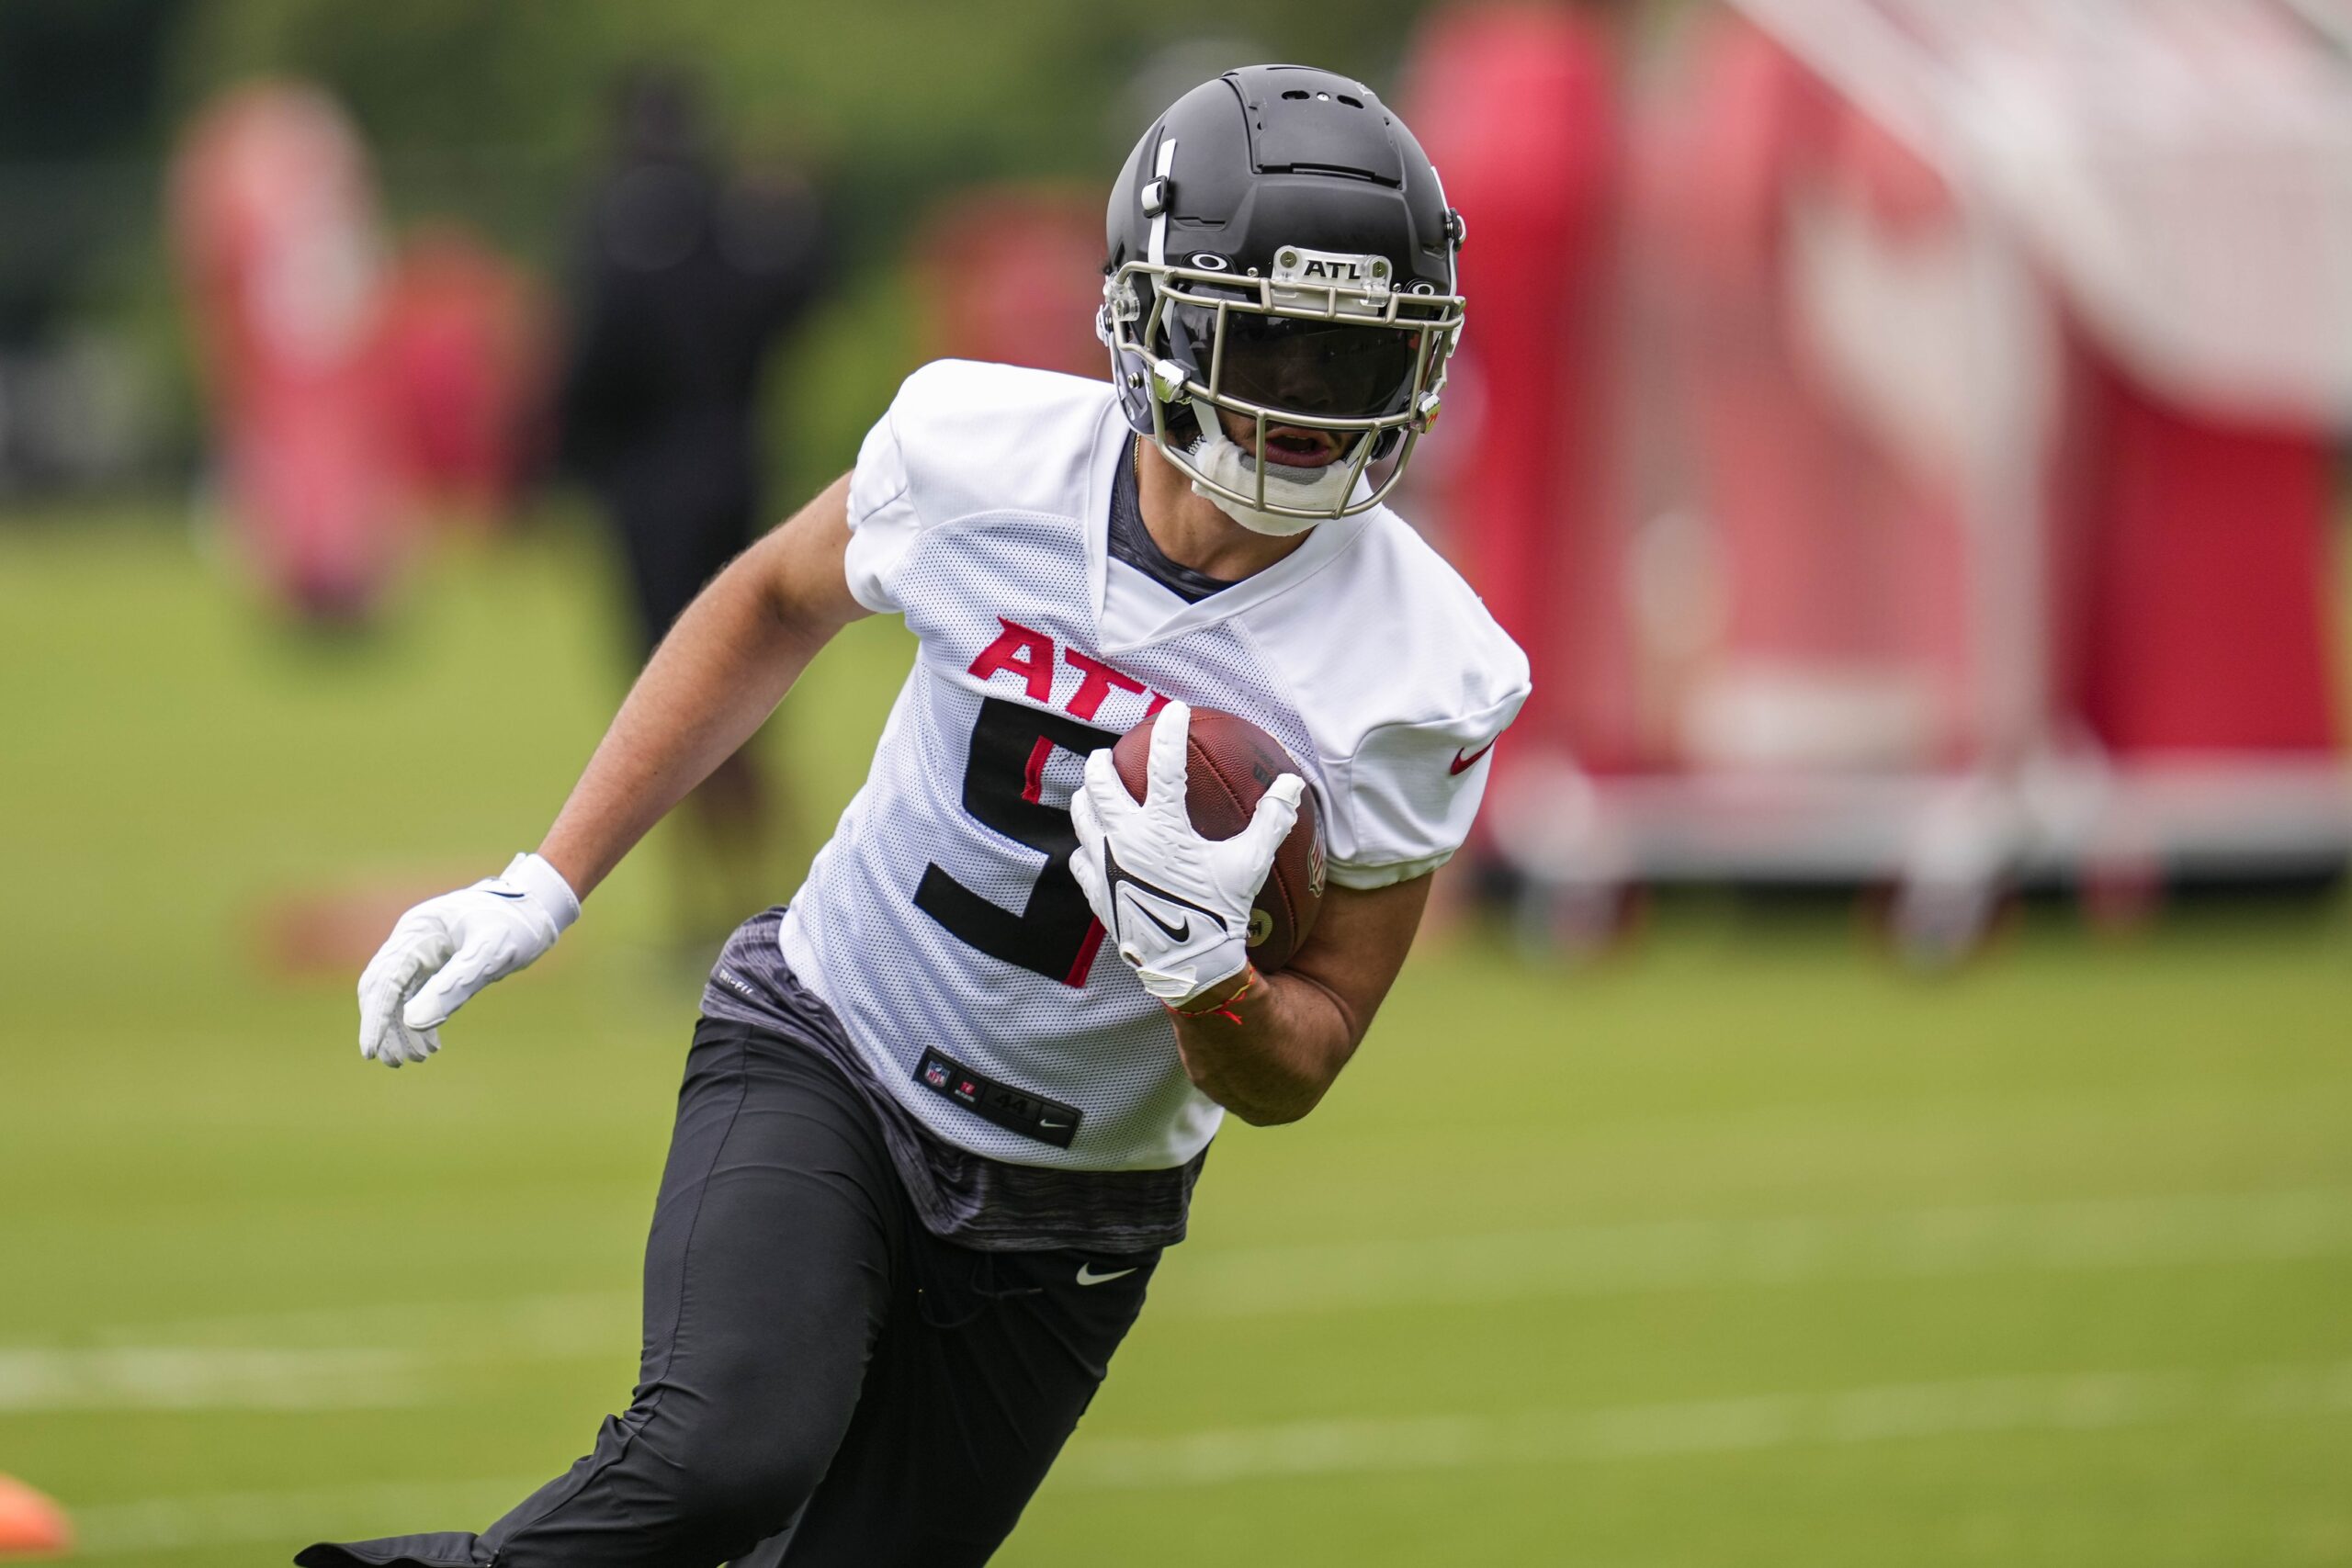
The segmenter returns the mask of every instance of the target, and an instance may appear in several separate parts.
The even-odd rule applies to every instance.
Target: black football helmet
[[[1204,492],[1250,525],[1279,534],[1368,509],[1388,493],[1430,422],[1464,316],[1453,267],[1464,225],[1445,202],[1435,170],[1407,127],[1359,82],[1307,66],[1260,65],[1234,70],[1185,94],[1146,132],[1130,155],[1108,202],[1105,301],[1098,320],[1125,415]],[[1344,450],[1324,471],[1267,463],[1268,430],[1281,424],[1333,433]],[[1217,423],[1218,409],[1248,420],[1255,439],[1238,448]],[[1377,484],[1361,483],[1373,463],[1394,459]]]

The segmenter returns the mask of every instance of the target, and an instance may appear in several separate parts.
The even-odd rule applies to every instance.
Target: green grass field
[[[1633,950],[1590,971],[1530,969],[1474,933],[1416,958],[1355,1067],[1307,1123],[1221,1139],[1195,1216],[1102,1397],[1001,1561],[1018,1565],[1826,1564],[2245,1564],[2352,1562],[2352,919],[2331,912],[2183,914],[2132,940],[2096,939],[2056,915],[2029,919],[1988,963],[1934,985],[1896,975],[1833,915],[1763,919],[1699,903],[1668,910]],[[364,647],[316,647],[271,628],[174,532],[62,522],[0,539],[0,1465],[73,1506],[91,1561],[204,1568],[273,1562],[314,1536],[478,1526],[581,1450],[632,1380],[635,1272],[695,986],[662,942],[662,843],[625,868],[555,957],[469,1008],[432,1065],[393,1076],[356,1058],[350,976],[276,977],[255,937],[284,895],[381,880],[468,880],[534,840],[599,730],[622,679],[591,541],[566,531],[440,562],[390,632]],[[869,622],[829,653],[767,736],[821,824],[858,775],[907,650],[895,628]]]

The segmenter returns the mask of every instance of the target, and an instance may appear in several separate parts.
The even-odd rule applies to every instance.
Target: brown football
[[[1187,807],[1193,827],[1205,838],[1221,840],[1236,835],[1250,820],[1258,801],[1283,773],[1305,773],[1274,738],[1247,719],[1216,710],[1194,708],[1191,715],[1187,763]],[[1251,961],[1261,971],[1272,973],[1286,964],[1313,930],[1325,887],[1325,850],[1315,795],[1311,789],[1303,795],[1297,820],[1279,849],[1252,910],[1247,940]],[[1145,796],[1150,736],[1157,716],[1130,729],[1114,746],[1113,758],[1122,781],[1137,801]]]

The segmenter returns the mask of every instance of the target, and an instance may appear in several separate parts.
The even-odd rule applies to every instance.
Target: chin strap
[[[1351,468],[1345,454],[1317,470],[1291,470],[1278,465],[1268,467],[1267,491],[1286,504],[1326,512],[1326,516],[1293,516],[1264,511],[1220,494],[1196,479],[1192,488],[1243,526],[1261,535],[1287,538],[1336,517],[1351,491]],[[1254,457],[1227,436],[1214,409],[1195,402],[1191,407],[1201,436],[1186,456],[1194,468],[1209,479],[1235,491],[1255,493],[1259,468]]]

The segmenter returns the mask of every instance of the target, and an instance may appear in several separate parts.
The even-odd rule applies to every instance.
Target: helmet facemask
[[[1238,276],[1228,270],[1130,261],[1105,282],[1104,333],[1131,381],[1148,383],[1154,442],[1199,492],[1256,532],[1284,536],[1377,505],[1396,483],[1419,438],[1430,427],[1463,318],[1462,299],[1422,283],[1402,290],[1390,288],[1391,264],[1385,256],[1340,256],[1283,246],[1270,277]],[[1331,434],[1340,443],[1340,455],[1320,466],[1285,463],[1268,456],[1271,432],[1284,427]],[[1233,441],[1217,417],[1222,411],[1247,422],[1246,440]],[[1364,477],[1380,461],[1390,465],[1367,490]]]

